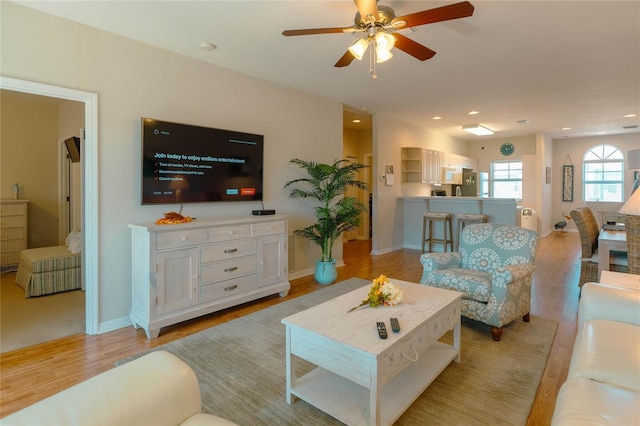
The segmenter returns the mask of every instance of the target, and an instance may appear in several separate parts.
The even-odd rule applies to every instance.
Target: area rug
[[[300,399],[290,406],[285,402],[285,329],[280,319],[360,287],[365,298],[369,281],[353,278],[317,291],[270,307],[156,348],[174,353],[192,367],[200,381],[203,411],[223,417],[242,426],[257,425],[337,425],[343,424]],[[451,363],[397,421],[395,425],[525,425],[553,342],[558,324],[555,320],[532,316],[530,324],[517,320],[505,327],[501,343],[492,341],[488,326],[463,318],[461,337],[461,363]],[[143,353],[115,362],[119,365],[143,355]],[[450,342],[451,332],[442,337]],[[301,370],[310,369],[311,365],[304,365]]]

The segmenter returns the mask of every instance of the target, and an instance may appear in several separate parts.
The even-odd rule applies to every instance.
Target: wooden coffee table
[[[367,296],[371,283],[366,284],[361,288],[283,319],[286,330],[286,400],[291,405],[297,396],[348,425],[391,425],[415,400],[444,369],[453,360],[460,361],[460,301],[462,293],[391,279],[392,283],[404,290],[404,301],[398,306],[363,307],[347,314],[348,309],[358,305]],[[296,364],[301,358],[318,366],[302,377],[296,377]],[[388,339],[380,339],[376,330],[376,321],[384,321],[388,332]],[[454,329],[452,346],[436,341],[450,329]],[[392,333],[389,317],[398,317],[401,329],[399,333]]]

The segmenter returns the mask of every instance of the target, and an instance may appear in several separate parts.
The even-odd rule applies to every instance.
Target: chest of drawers
[[[280,215],[266,217],[232,218],[201,220],[179,225],[129,224],[132,234],[132,300],[131,319],[134,326],[144,328],[148,338],[156,338],[162,327],[276,293],[286,297],[290,287],[287,277],[287,217]]]
[[[19,255],[22,250],[27,249],[27,238],[28,200],[0,200],[0,272],[12,271],[16,271],[18,268]]]

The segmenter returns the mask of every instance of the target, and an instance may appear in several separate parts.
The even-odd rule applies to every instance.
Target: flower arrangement
[[[370,305],[368,306],[375,307],[379,305],[394,306],[402,302],[403,298],[403,291],[393,285],[385,275],[381,275],[374,279],[367,297],[361,304],[352,308],[347,312],[351,312],[363,306]]]

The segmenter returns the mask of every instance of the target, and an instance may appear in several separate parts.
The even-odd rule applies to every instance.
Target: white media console
[[[170,225],[142,224],[129,224],[132,234],[132,308],[130,314],[134,327],[144,329],[149,339],[158,337],[160,328],[276,293],[283,297],[287,295],[290,288],[288,277],[287,233],[288,221],[285,215],[265,216],[237,217],[206,220],[199,219],[189,223]]]

